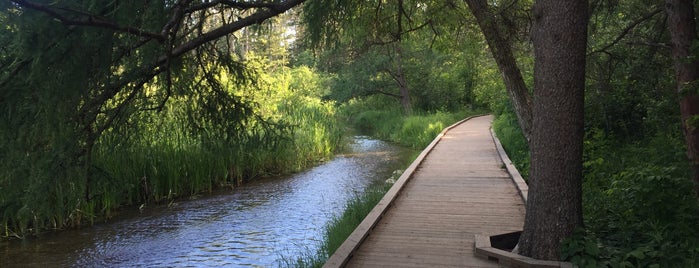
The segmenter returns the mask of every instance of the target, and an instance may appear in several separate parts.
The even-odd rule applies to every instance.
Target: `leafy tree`
[[[278,15],[304,2],[300,0],[240,2],[236,1],[111,1],[105,0],[55,1],[3,0],[0,4],[1,37],[2,47],[0,59],[0,106],[3,110],[0,116],[0,142],[1,160],[0,187],[4,189],[21,189],[11,196],[3,195],[0,202],[3,213],[17,213],[3,216],[22,220],[14,223],[27,228],[49,225],[56,227],[81,221],[75,212],[97,197],[94,180],[104,172],[93,164],[94,149],[104,135],[111,132],[123,134],[123,138],[137,134],[137,124],[144,114],[166,110],[167,103],[176,98],[188,105],[189,125],[193,133],[207,131],[224,140],[233,140],[245,137],[246,125],[255,118],[251,103],[229,91],[218,74],[224,69],[235,78],[229,79],[235,83],[249,83],[245,67],[231,56],[231,43],[224,39],[230,34]]]
[[[392,2],[346,1],[341,2],[329,1],[320,1],[309,3],[306,7],[306,16],[312,40],[319,44],[323,38],[329,39],[337,37],[341,41],[348,41],[344,45],[353,50],[352,54],[361,55],[369,50],[383,54],[383,60],[374,64],[374,68],[394,81],[398,88],[398,93],[391,93],[381,90],[379,92],[399,99],[405,113],[412,111],[408,84],[404,73],[403,50],[402,42],[408,30],[403,30],[410,27],[411,21],[409,15],[405,10],[405,4],[403,0]],[[325,36],[320,34],[321,31],[331,31],[337,26],[332,24],[337,24],[347,28],[346,31]],[[346,13],[346,16],[339,16],[335,12]]]
[[[668,17],[668,28],[670,33],[672,45],[672,56],[674,65],[677,87],[677,91],[680,96],[679,104],[684,135],[687,146],[687,153],[691,167],[693,171],[692,175],[695,186],[695,193],[699,198],[699,55],[698,51],[699,45],[693,1],[689,0],[667,0],[665,3],[665,11]]]
[[[338,81],[330,97],[340,101],[372,95],[381,95],[399,100],[405,112],[416,108],[420,110],[451,110],[470,105],[473,100],[472,93],[476,66],[468,64],[477,61],[481,45],[479,33],[459,22],[468,14],[459,2],[447,1],[411,1],[386,2],[364,1],[319,1],[307,3],[305,12],[309,38],[321,46],[320,60],[325,66],[320,69],[338,74]]]

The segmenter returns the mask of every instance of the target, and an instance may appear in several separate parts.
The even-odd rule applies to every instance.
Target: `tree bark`
[[[404,111],[405,115],[410,115],[412,111],[410,96],[408,85],[403,67],[403,58],[402,41],[403,29],[402,20],[404,12],[403,0],[398,0],[397,19],[397,31],[395,37],[397,41],[396,48],[396,59],[397,70],[395,75],[395,79],[398,84],[399,89],[399,93],[401,97],[400,101]]]
[[[665,7],[668,29],[671,37],[673,62],[677,85],[677,91],[680,97],[680,108],[683,131],[687,148],[687,154],[691,168],[693,172],[692,176],[694,183],[695,194],[699,197],[699,80],[699,60],[696,54],[692,55],[692,44],[697,45],[697,36],[693,2],[690,0],[665,0]]]
[[[527,141],[531,140],[532,117],[531,106],[531,98],[527,87],[523,79],[509,44],[500,33],[495,17],[490,10],[485,0],[465,0],[469,7],[486,39],[488,45],[503,78],[506,89],[510,97],[522,131]]]
[[[533,6],[534,26],[532,34],[535,58],[532,139],[530,144],[531,160],[528,203],[527,203],[524,229],[519,244],[520,254],[538,259],[559,260],[561,242],[572,234],[575,228],[582,226],[582,156],[584,129],[584,107],[585,63],[587,36],[587,1],[575,0],[564,1],[556,0],[538,0]]]
[[[396,50],[396,67],[397,69],[393,79],[397,82],[399,89],[400,101],[403,111],[406,115],[410,115],[412,112],[412,107],[408,85],[403,68],[402,50],[400,42],[399,44],[398,42]]]

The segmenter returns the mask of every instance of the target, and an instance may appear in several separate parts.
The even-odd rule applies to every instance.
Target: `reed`
[[[98,148],[95,158],[107,177],[102,180],[100,208],[105,214],[121,205],[131,205],[171,200],[175,198],[193,195],[222,187],[234,187],[256,178],[295,172],[314,164],[319,160],[330,157],[342,136],[341,129],[337,127],[334,105],[316,98],[296,95],[283,87],[288,81],[276,81],[274,85],[270,85],[279,96],[262,99],[259,106],[275,108],[267,111],[265,121],[252,120],[242,134],[238,134],[239,139],[227,140],[211,134],[192,133],[177,113],[170,113],[163,117],[149,119],[149,125],[141,126],[147,130],[143,134],[127,143],[110,144],[108,137]],[[286,125],[285,129],[277,134],[265,128],[265,124]],[[180,107],[169,107],[174,111]]]
[[[257,178],[296,172],[331,156],[341,140],[343,129],[338,126],[335,103],[323,101],[318,97],[308,96],[309,92],[322,91],[322,84],[299,80],[320,78],[305,70],[306,76],[292,76],[293,69],[281,68],[277,74],[258,70],[257,84],[225,84],[233,97],[249,100],[255,113],[243,120],[239,128],[222,128],[210,122],[193,121],[198,116],[190,117],[191,105],[198,105],[186,96],[176,96],[158,113],[137,113],[126,122],[108,131],[100,137],[92,153],[92,165],[88,168],[91,175],[89,181],[84,179],[87,170],[70,166],[57,175],[50,165],[37,163],[16,165],[27,169],[11,168],[9,163],[3,163],[0,178],[1,237],[22,237],[29,233],[38,233],[51,229],[62,229],[109,219],[123,206],[140,206],[155,203],[171,202],[176,199],[213,191],[219,188],[234,187]],[[318,88],[292,89],[292,85],[310,85]],[[89,189],[89,196],[85,197],[85,189]]]

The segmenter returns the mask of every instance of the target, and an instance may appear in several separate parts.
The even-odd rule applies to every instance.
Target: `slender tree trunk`
[[[533,122],[531,148],[530,188],[526,210],[525,223],[519,246],[520,254],[538,259],[559,260],[561,242],[572,234],[575,228],[582,226],[582,155],[584,128],[584,109],[585,62],[587,35],[587,0],[537,0],[533,7],[534,25],[532,35],[535,55],[533,113]]]
[[[696,25],[693,2],[690,0],[666,0],[665,9],[668,19],[668,29],[671,37],[672,47],[672,53],[677,85],[677,91],[680,97],[680,107],[683,130],[687,147],[687,155],[693,172],[692,177],[695,184],[695,194],[699,196],[699,81],[699,59],[697,54],[692,55],[692,45],[699,45],[697,38]]]
[[[400,102],[404,112],[406,115],[410,115],[412,111],[412,107],[408,85],[403,68],[402,55],[402,50],[400,42],[396,49],[396,57],[395,59],[397,63],[397,68],[395,76],[395,79],[397,83],[399,88]]]
[[[395,58],[397,67],[396,73],[394,78],[398,84],[399,88],[400,99],[401,105],[406,115],[410,115],[412,111],[411,103],[408,85],[403,67],[402,39],[403,31],[402,19],[405,12],[403,7],[404,1],[402,0],[398,0],[397,15],[397,30],[395,36],[396,40],[397,40],[395,52],[397,57]]]
[[[502,36],[499,31],[496,19],[490,10],[485,0],[465,0],[474,16],[480,28],[483,33],[502,76],[508,93],[510,97],[521,128],[528,143],[531,139],[532,118],[531,107],[531,98],[527,87],[523,79],[512,52],[510,45]]]

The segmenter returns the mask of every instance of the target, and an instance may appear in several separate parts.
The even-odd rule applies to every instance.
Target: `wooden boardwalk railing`
[[[474,251],[474,236],[478,234],[493,235],[522,230],[525,210],[522,197],[505,168],[506,164],[501,161],[489,129],[493,116],[481,116],[462,121],[446,129],[422,152],[361,224],[329,259],[323,267],[498,267],[498,263],[475,257]]]

